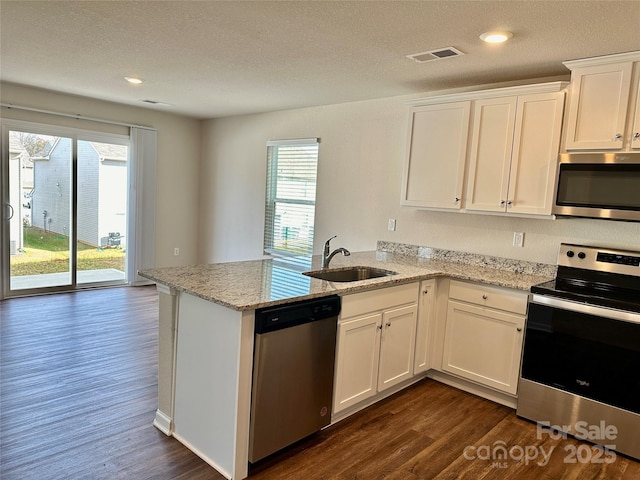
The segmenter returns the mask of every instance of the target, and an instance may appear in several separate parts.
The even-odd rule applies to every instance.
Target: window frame
[[[314,194],[313,200],[289,198],[285,196],[278,198],[278,149],[274,155],[273,150],[285,147],[316,146],[314,181],[317,187],[317,172],[319,157],[319,138],[302,138],[300,139],[272,140],[267,142],[266,183],[263,249],[265,255],[277,257],[284,257],[305,255],[312,256],[315,221],[315,211],[317,190]],[[312,231],[306,243],[301,243],[297,245],[306,245],[306,252],[298,252],[275,247],[276,215],[277,204],[284,204],[312,206],[314,210],[313,221],[311,225]]]

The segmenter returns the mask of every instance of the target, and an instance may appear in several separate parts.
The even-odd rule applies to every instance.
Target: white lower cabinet
[[[376,394],[377,384],[380,341],[380,328],[382,320],[382,314],[378,313],[338,324],[338,343],[336,361],[336,376],[334,394],[334,412],[340,411]]]
[[[417,315],[417,306],[416,304],[383,312],[382,321],[380,352],[377,387],[377,391],[383,391],[413,376],[414,353]]]
[[[418,284],[415,283],[350,295],[343,297],[342,311],[338,326],[333,412],[337,413],[377,394],[412,377],[413,373],[417,312]]]
[[[415,348],[414,373],[415,374],[427,371],[432,367],[431,363],[433,330],[435,318],[436,296],[436,279],[422,281],[420,285],[420,293]]]
[[[523,340],[527,298],[527,293],[513,290],[455,281],[451,281],[445,328],[442,364],[442,370],[477,383],[512,395],[516,395]]]
[[[465,281],[445,279],[431,279],[416,283],[396,286],[344,296],[338,324],[333,409],[333,414],[339,417],[350,414],[408,385],[421,374],[511,406],[517,392],[528,294],[524,291]]]

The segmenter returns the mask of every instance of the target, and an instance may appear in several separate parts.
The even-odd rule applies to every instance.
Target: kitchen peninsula
[[[400,285],[415,284],[429,279],[447,278],[480,283],[494,287],[518,290],[524,294],[531,286],[551,279],[555,275],[554,266],[419,247],[380,242],[375,252],[356,252],[348,257],[336,257],[331,267],[366,266],[393,271],[394,275],[361,281],[345,282],[329,282],[305,276],[301,272],[320,269],[320,257],[285,259],[275,259],[163,268],[141,271],[141,275],[156,282],[159,293],[159,340],[158,407],[154,425],[166,434],[175,437],[228,478],[245,478],[248,473],[248,452],[254,332],[254,313],[256,309],[331,295],[346,296]]]

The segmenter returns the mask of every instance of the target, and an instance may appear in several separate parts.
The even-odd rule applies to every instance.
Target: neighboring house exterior
[[[109,244],[109,236],[111,233],[123,248],[126,243],[127,195],[128,185],[127,146],[92,142],[80,141],[78,155],[78,240],[92,245],[105,246]]]
[[[31,204],[32,216],[32,225],[40,228],[67,236],[70,234],[71,222],[70,202],[71,196],[71,139],[65,138],[56,138],[48,152],[44,152],[39,156],[31,158],[34,164],[34,187]]]
[[[109,233],[118,238],[120,246],[124,246],[126,238],[127,176],[127,146],[78,141],[78,179],[78,240],[94,246],[108,246]],[[71,139],[58,138],[47,155],[34,159],[34,187],[32,197],[32,224],[45,230],[69,236],[71,227]]]
[[[30,224],[31,219],[30,198],[33,187],[33,164],[26,149],[21,145],[17,138],[11,136],[9,144],[9,169],[10,185],[19,187],[17,188],[11,188],[9,202],[13,210],[13,215],[10,220],[10,253],[15,254],[24,247],[24,238],[22,232],[22,224]]]

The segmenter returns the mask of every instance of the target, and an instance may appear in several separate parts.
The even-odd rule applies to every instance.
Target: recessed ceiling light
[[[135,77],[131,77],[127,76],[128,77],[124,77],[126,81],[130,83],[131,84],[138,85],[143,83],[143,80],[140,79]]]
[[[510,32],[504,31],[489,31],[491,32],[486,32],[480,35],[480,39],[487,43],[501,43],[505,42],[510,39],[514,35]]]

